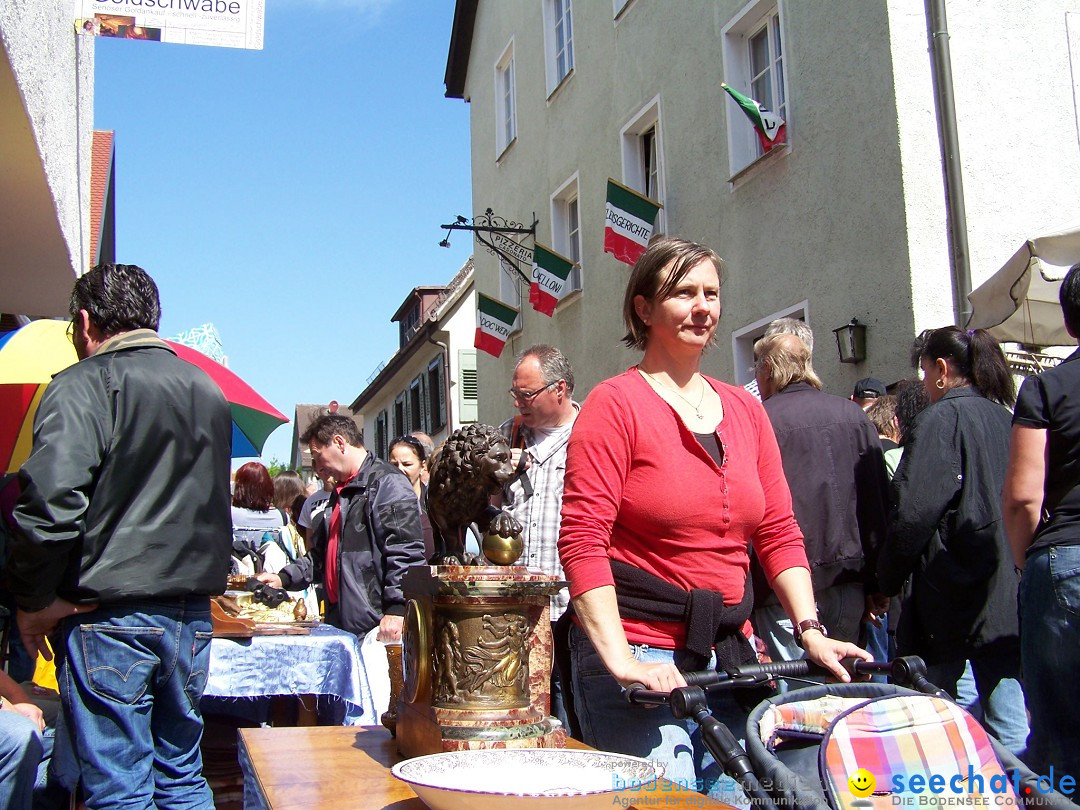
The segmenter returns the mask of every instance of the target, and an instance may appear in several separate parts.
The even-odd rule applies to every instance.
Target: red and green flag
[[[721,87],[733,98],[750,120],[759,138],[763,151],[767,152],[775,147],[786,143],[786,125],[784,119],[775,113],[771,112],[757,101],[740,93],[725,83],[721,83]]]
[[[477,325],[474,342],[476,348],[494,356],[499,357],[512,331],[519,311],[495,299],[477,292]]]
[[[536,310],[550,317],[559,301],[570,291],[569,277],[573,267],[572,261],[537,243],[534,247],[532,281],[530,288],[529,301]]]
[[[609,178],[607,188],[607,196],[604,238],[604,251],[613,254],[618,260],[631,265],[644,253],[653,234],[655,220],[661,205],[631,190]]]

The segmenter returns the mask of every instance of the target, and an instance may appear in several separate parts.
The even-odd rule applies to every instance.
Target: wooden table
[[[426,806],[405,783],[392,776],[389,769],[400,760],[395,741],[384,727],[359,727],[257,728],[240,730],[240,758],[246,769],[245,790],[254,791],[256,796],[245,795],[245,807],[261,806],[276,810],[334,810],[346,806],[363,810],[373,810],[391,807],[395,810],[425,810]],[[731,808],[697,793],[669,785],[670,789],[650,796],[664,799],[663,808]],[[568,747],[587,748],[582,744],[571,740]]]

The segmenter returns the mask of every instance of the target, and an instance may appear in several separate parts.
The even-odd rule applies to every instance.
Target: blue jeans
[[[641,757],[663,763],[665,770],[664,777],[686,788],[707,794],[711,797],[740,808],[749,808],[749,802],[740,785],[724,774],[705,747],[696,723],[691,719],[677,720],[665,706],[653,708],[628,704],[621,687],[606,668],[583,630],[575,626],[570,629],[570,642],[574,707],[585,743],[601,750]],[[748,712],[742,709],[728,693],[709,699],[712,715],[725,724],[740,741],[744,738]],[[690,653],[631,644],[635,659],[652,663],[673,663],[685,670]],[[710,662],[710,667],[715,667],[715,659]]]
[[[959,659],[927,666],[927,679],[959,700],[961,682],[964,678],[969,663],[982,713],[981,723],[1002,745],[1018,758],[1025,759],[1029,729],[1025,704],[1025,696],[1019,680],[1019,662],[995,653],[975,653],[968,659]]]
[[[1080,546],[1055,546],[1034,552],[1027,560],[1020,586],[1021,643],[1025,690],[1031,715],[1032,731],[1029,747],[1028,765],[1037,773],[1046,775],[1052,765],[1057,772],[1080,777],[1080,713],[1077,702],[1075,675],[1080,668]]]
[[[61,626],[67,656],[59,674],[65,733],[69,735],[87,808],[169,808],[177,810],[213,810],[213,796],[203,776],[200,746],[203,724],[199,703],[206,681],[212,633],[208,596],[107,604],[93,611],[66,619]]]
[[[822,589],[814,594],[819,619],[826,627],[833,638],[858,643],[862,616],[865,611],[864,589],[861,583],[848,583]],[[764,642],[766,652],[773,661],[801,660],[806,653],[795,643],[793,623],[781,605],[777,604],[760,607],[753,611],[752,620],[755,634]],[[824,678],[813,677],[799,680],[777,679],[779,693],[785,693],[790,689],[808,685],[807,681],[824,681]]]
[[[30,809],[39,764],[43,755],[42,739],[34,722],[15,711],[0,711],[0,808],[16,810]]]

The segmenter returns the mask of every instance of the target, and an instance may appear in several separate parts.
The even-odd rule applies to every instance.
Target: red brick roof
[[[89,266],[94,267],[99,261],[98,253],[101,239],[103,219],[109,188],[112,182],[114,131],[95,130],[93,134],[90,207],[91,223]]]

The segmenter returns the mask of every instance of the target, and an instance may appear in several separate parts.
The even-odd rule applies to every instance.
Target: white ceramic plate
[[[662,765],[640,758],[603,752],[568,749],[488,749],[442,753],[414,758],[395,765],[391,770],[394,776],[408,783],[421,799],[434,810],[481,810],[516,807],[540,808],[549,806],[561,810],[586,810],[590,808],[610,808],[615,797],[651,784],[663,774]],[[654,792],[643,795],[658,795],[653,784]]]

